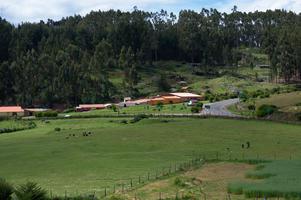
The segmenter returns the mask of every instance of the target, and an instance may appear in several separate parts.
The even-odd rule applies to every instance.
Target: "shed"
[[[40,112],[44,112],[49,111],[49,109],[41,108],[25,108],[24,111],[24,115],[27,116],[34,116],[34,114]]]

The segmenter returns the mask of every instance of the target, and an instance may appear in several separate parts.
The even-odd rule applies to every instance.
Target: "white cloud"
[[[293,11],[297,13],[301,13],[301,0],[227,0],[226,3],[217,3],[216,6],[219,10],[227,12],[230,12],[234,5],[236,5],[237,6],[239,11],[251,12],[256,10],[260,11],[264,11],[268,9],[272,10],[277,9],[284,9]]]
[[[63,18],[61,17],[77,14],[83,15],[88,13],[92,10],[105,10],[112,9],[131,10],[134,6],[138,6],[139,9],[154,10],[162,8],[172,11],[178,11],[182,9],[192,8],[199,4],[198,9],[204,5],[215,8],[221,11],[229,12],[234,5],[237,5],[239,10],[244,11],[250,11],[283,8],[299,12],[301,11],[301,0],[215,0],[217,1],[209,0],[135,0],[46,0],[0,0],[0,16],[1,16],[14,23],[19,23],[23,21],[37,22],[41,20],[46,20],[49,18],[56,20]]]
[[[41,0],[0,0],[0,16],[7,18],[10,21],[17,23],[23,21],[32,21],[47,20],[48,18],[55,19],[59,19],[66,16],[77,14],[86,14],[93,10],[103,10],[114,9],[131,10],[135,6],[141,9],[148,9],[155,5],[170,5],[175,4],[178,0],[117,0],[49,0],[45,1]]]

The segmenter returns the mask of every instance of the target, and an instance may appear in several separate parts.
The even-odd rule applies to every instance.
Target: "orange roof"
[[[24,112],[24,110],[19,106],[2,106],[4,107],[0,107],[0,113],[5,113],[14,112],[12,113]]]
[[[158,97],[156,98],[151,99],[151,101],[164,101],[164,98]]]

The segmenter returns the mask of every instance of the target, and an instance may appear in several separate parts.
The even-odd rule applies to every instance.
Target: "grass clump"
[[[21,185],[15,190],[15,194],[18,200],[48,200],[47,194],[46,190],[43,189],[35,183],[31,182],[28,182],[28,183]]]
[[[269,105],[266,104],[259,106],[256,112],[257,117],[264,117],[272,114],[277,111],[277,107],[274,105]]]
[[[12,195],[14,191],[14,189],[12,185],[5,180],[1,178],[0,179],[0,199],[3,200],[10,200],[12,199]]]
[[[132,123],[136,123],[144,119],[148,118],[148,116],[144,114],[138,114],[140,115],[136,115],[130,122]]]

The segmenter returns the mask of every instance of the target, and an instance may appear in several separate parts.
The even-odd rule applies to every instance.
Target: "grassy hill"
[[[266,104],[270,105],[274,105],[278,107],[278,112],[274,113],[273,115],[269,116],[269,118],[277,120],[290,121],[301,121],[298,117],[300,112],[301,112],[301,94],[300,90],[295,92],[286,93],[280,94],[274,94],[270,96],[267,98],[263,98],[251,99],[246,102],[243,102],[236,105],[235,105],[228,108],[233,112],[238,114],[250,116],[254,116],[256,112],[248,110],[248,105],[253,104],[258,108],[262,105]]]

